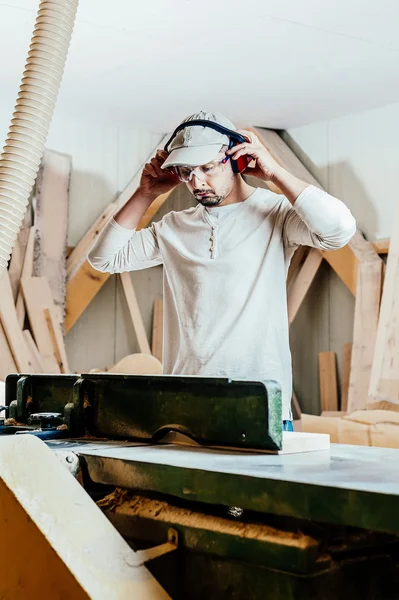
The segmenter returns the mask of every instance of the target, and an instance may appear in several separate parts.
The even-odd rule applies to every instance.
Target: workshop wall
[[[337,119],[293,129],[284,133],[283,137],[319,182],[332,194],[343,200],[353,212],[359,228],[369,241],[390,237],[398,194],[397,190],[399,155],[399,103],[381,108],[362,112]],[[291,329],[291,340],[295,388],[303,408],[308,411],[319,413],[318,351],[333,351],[337,353],[340,376],[343,343],[352,341],[354,298],[337,276],[327,265],[323,264],[313,285]]]

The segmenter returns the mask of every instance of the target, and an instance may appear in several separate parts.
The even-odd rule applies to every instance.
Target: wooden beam
[[[55,322],[55,315],[54,306],[52,306],[53,313],[50,310],[50,308],[46,307],[43,309],[46,322],[50,336],[51,341],[53,348],[53,352],[58,364],[61,373],[69,373],[69,367],[67,363],[63,363],[66,359],[66,355],[64,350],[59,342],[59,336],[57,336],[57,328],[59,324]]]
[[[32,276],[33,270],[34,243],[35,239],[35,225],[30,228],[28,239],[25,255],[24,262],[21,275],[21,281],[26,278]],[[23,328],[26,314],[21,285],[17,297],[16,306],[16,310],[17,314],[18,322],[21,328]]]
[[[54,303],[54,310],[59,324],[63,326],[65,307],[66,275],[66,254],[68,225],[69,187],[72,160],[70,156],[49,150],[45,150],[43,156],[36,183],[36,197],[35,220],[36,230],[33,275],[37,277],[47,277]]]
[[[46,373],[61,373],[57,360],[54,355],[54,350],[44,313],[44,308],[50,307],[54,310],[54,307],[48,282],[46,278],[31,277],[22,280],[22,288],[26,307],[32,332],[39,351],[42,358],[42,363]],[[58,334],[60,339],[59,346],[63,345],[61,333],[59,329]],[[63,363],[67,364],[66,356]]]
[[[337,411],[338,409],[337,374],[336,365],[336,357],[334,352],[319,352],[319,370],[320,392],[321,412],[326,411]]]
[[[387,262],[386,273],[381,305],[381,310],[378,327],[369,392],[371,402],[381,401],[399,404],[399,206],[398,204]]]
[[[348,405],[348,401],[349,387],[351,366],[352,348],[352,343],[348,343],[343,346],[342,372],[341,381],[341,411],[347,411]]]
[[[76,246],[72,248],[67,260],[66,266],[67,278],[69,280],[86,260],[89,251],[96,241],[102,230],[113,214],[115,212],[116,208],[115,202],[111,202],[103,211]]]
[[[42,359],[39,352],[37,347],[33,339],[31,332],[28,330],[23,330],[23,334],[25,338],[26,344],[29,349],[35,369],[35,373],[44,373],[45,371],[42,363]]]
[[[348,398],[348,412],[364,409],[367,405],[371,374],[377,331],[382,286],[383,266],[382,262],[360,263],[357,288],[358,288],[355,305],[354,328],[350,380]]]
[[[389,250],[390,243],[390,239],[389,238],[387,239],[383,239],[372,242],[373,249],[380,255],[384,255],[388,254]]]
[[[294,282],[290,287],[288,291],[287,304],[288,302],[288,317],[289,325],[291,325],[294,320],[305,297],[317,272],[322,261],[322,257],[316,249],[312,248],[309,252],[298,275]]]
[[[5,381],[6,377],[11,373],[17,373],[18,371],[14,359],[13,355],[10,349],[6,335],[0,321],[0,381]]]
[[[359,260],[348,245],[346,245],[342,248],[338,249],[333,252],[325,251],[320,251],[321,254],[332,268],[339,276],[340,278],[353,295],[356,296]]]
[[[141,353],[151,355],[151,351],[140,311],[137,300],[130,273],[126,272],[120,274],[120,276],[126,299],[133,326]]]
[[[80,243],[82,248],[87,248],[86,254],[82,263],[77,266],[75,265],[67,283],[66,294],[66,304],[65,333],[69,331],[92,300],[108,279],[110,275],[109,273],[100,273],[92,268],[87,260],[88,244],[88,239],[93,240],[93,228],[89,228],[88,237],[84,236]],[[159,143],[133,178],[125,189],[119,196],[115,203],[114,209],[111,214],[120,209],[130,198],[139,185],[144,164],[150,160],[158,147],[161,147],[168,137],[166,135]],[[159,196],[150,207],[149,207],[139,223],[138,230],[146,227],[156,213],[172,192]],[[109,220],[101,216],[97,220],[98,227],[95,230],[97,236]],[[108,206],[106,210],[110,210]]]
[[[287,278],[287,288],[288,288],[299,272],[300,268],[302,265],[309,251],[309,247],[303,246],[299,246],[294,253],[292,257],[288,271]]]
[[[16,301],[20,285],[20,281],[25,257],[26,247],[28,242],[30,227],[22,227],[18,234],[16,242],[12,251],[9,268],[9,274],[14,300]]]
[[[8,271],[5,271],[0,282],[0,319],[7,338],[9,346],[13,356],[16,365],[19,372],[26,373],[34,373],[34,366],[21,329],[18,322]]]
[[[154,304],[153,320],[152,335],[152,353],[162,364],[163,360],[163,299],[155,299]]]

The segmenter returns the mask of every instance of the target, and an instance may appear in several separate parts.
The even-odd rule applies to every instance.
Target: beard
[[[194,190],[193,194],[198,203],[199,203],[205,207],[212,207],[217,206],[222,203],[226,196],[217,196],[214,191],[209,191],[205,195],[203,191],[199,192],[199,190]]]

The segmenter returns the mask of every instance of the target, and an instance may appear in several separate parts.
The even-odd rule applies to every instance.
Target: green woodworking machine
[[[147,554],[147,567],[172,599],[197,600],[247,599],[382,600],[399,598],[399,450],[381,448],[334,445],[328,450],[287,454],[282,451],[281,388],[274,382],[263,383],[212,378],[86,374],[82,375],[10,375],[6,382],[6,417],[0,424],[0,436],[36,436],[43,440],[84,487],[131,547]]]

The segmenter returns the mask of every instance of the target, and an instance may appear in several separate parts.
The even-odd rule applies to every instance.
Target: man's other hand
[[[164,150],[158,150],[154,158],[148,163],[144,167],[140,182],[138,191],[144,196],[154,200],[159,196],[171,190],[178,185],[180,181],[177,176],[167,170],[162,170],[161,167],[168,155]]]

